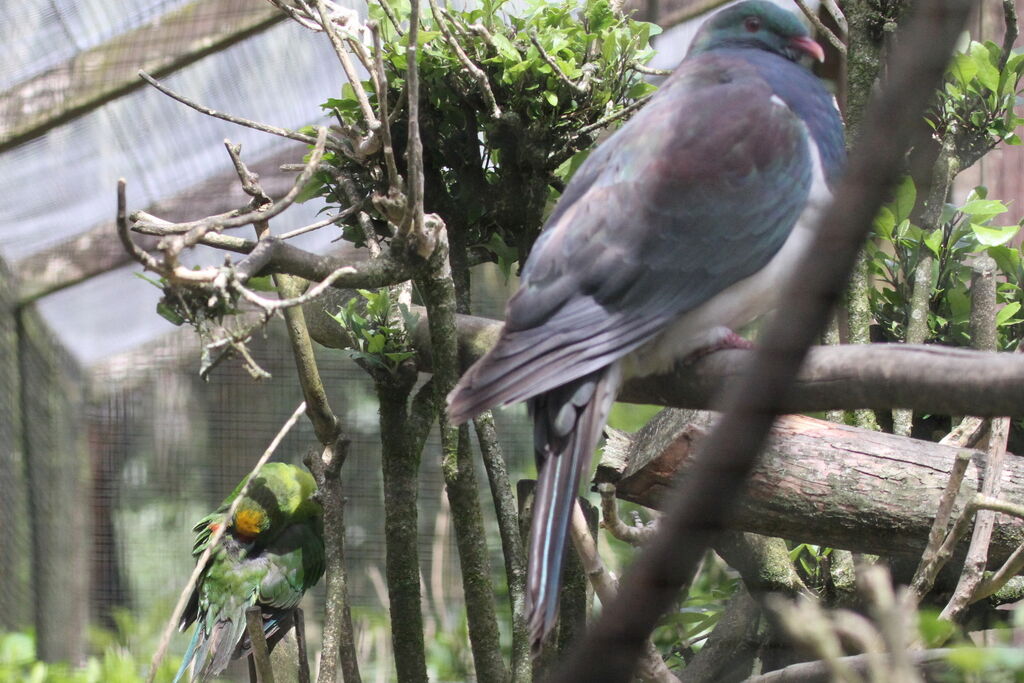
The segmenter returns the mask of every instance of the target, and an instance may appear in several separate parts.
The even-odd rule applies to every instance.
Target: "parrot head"
[[[741,47],[752,47],[772,52],[792,61],[798,61],[803,55],[808,55],[819,61],[824,61],[824,53],[820,45],[812,39],[806,26],[792,13],[766,0],[749,0],[724,9],[715,15],[701,27],[689,51],[689,55],[695,55],[708,50],[732,46]]]

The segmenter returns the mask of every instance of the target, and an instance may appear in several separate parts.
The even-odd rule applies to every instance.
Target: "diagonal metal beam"
[[[41,135],[54,128],[89,112],[145,84],[136,74],[140,68],[154,76],[161,77],[265,30],[286,17],[273,7],[251,0],[197,0],[150,23],[89,50],[83,51],[67,62],[16,85],[0,95],[0,153]]]

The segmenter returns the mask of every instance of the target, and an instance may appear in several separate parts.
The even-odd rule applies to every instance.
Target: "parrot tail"
[[[197,626],[191,639],[180,666],[173,680],[173,683],[179,683],[192,661],[195,654],[196,648],[199,642],[201,629]]]
[[[557,616],[560,578],[572,513],[581,477],[589,468],[592,453],[596,447],[621,381],[620,366],[616,363],[598,371],[577,379],[531,399],[528,405],[534,420],[534,436],[538,473],[529,543],[527,586],[527,607],[532,649],[537,653],[543,640],[553,626]]]

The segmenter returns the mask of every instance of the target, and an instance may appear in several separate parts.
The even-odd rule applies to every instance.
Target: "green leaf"
[[[987,247],[991,247],[1003,245],[1014,237],[1020,229],[1020,225],[1013,225],[998,227],[988,227],[972,223],[971,226],[972,231],[980,244]]]
[[[997,312],[995,320],[997,327],[1006,325],[1011,318],[1021,309],[1021,302],[1015,301],[1007,304]]]
[[[995,260],[999,269],[1013,279],[1016,279],[1016,274],[1020,271],[1021,265],[1021,253],[1016,249],[1011,247],[1001,246],[987,248],[986,253]]]
[[[246,285],[249,289],[257,291],[270,292],[276,291],[276,288],[273,283],[271,276],[251,277],[246,283]]]
[[[943,239],[943,228],[937,228],[925,237],[924,243],[932,252],[936,257],[940,257],[940,252]]]
[[[997,215],[1004,213],[1008,210],[1004,203],[998,200],[980,199],[974,199],[969,201],[961,207],[960,211],[972,217],[975,222],[981,222]]]
[[[183,317],[166,303],[163,300],[157,303],[156,312],[175,326],[181,326],[185,321]]]
[[[901,180],[900,184],[896,189],[895,195],[892,204],[892,208],[896,221],[900,222],[910,217],[916,203],[916,187],[911,176],[907,175]]]
[[[977,72],[977,67],[975,61],[970,55],[961,53],[954,56],[950,69],[950,74],[961,84],[966,85],[974,78]]]
[[[884,238],[891,241],[896,223],[895,217],[892,210],[887,206],[882,206],[874,220],[874,229]]]
[[[384,349],[387,341],[386,337],[382,334],[377,333],[369,337],[366,352],[373,354],[381,353]]]
[[[558,103],[558,97],[556,93],[552,91],[547,91],[543,94],[546,100],[552,107],[557,107]]]
[[[506,61],[514,63],[520,62],[522,58],[519,52],[508,38],[504,35],[496,32],[493,36],[493,42],[499,53]]]
[[[992,91],[997,92],[999,88],[999,72],[996,66],[992,61],[992,56],[986,46],[980,43],[975,42],[971,44],[970,53],[972,60],[977,68],[975,76],[980,83],[986,88]]]
[[[421,46],[427,44],[438,37],[442,35],[442,31],[421,30],[418,33],[417,40],[417,44]]]

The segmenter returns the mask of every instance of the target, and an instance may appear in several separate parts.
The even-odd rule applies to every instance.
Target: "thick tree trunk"
[[[780,416],[747,486],[747,492],[735,507],[728,525],[735,529],[868,553],[892,555],[918,555],[923,549],[933,516],[959,448],[845,426],[801,416]],[[694,451],[715,418],[714,413],[666,409],[632,437],[616,433],[610,438],[595,480],[615,482],[619,497],[656,509],[677,475],[685,478]],[[989,555],[990,565],[1001,563],[1024,539],[1024,521],[998,514]],[[1010,455],[1003,474],[1002,499],[1016,502],[1024,497],[1024,459]],[[958,514],[969,497],[979,489],[979,478],[985,467],[984,453],[975,450],[953,514]]]

